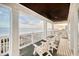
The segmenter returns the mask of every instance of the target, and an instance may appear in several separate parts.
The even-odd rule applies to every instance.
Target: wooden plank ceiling
[[[29,8],[36,12],[49,19],[55,21],[60,21],[67,20],[69,9],[70,4],[68,3],[19,3],[23,5],[24,5],[24,6]]]

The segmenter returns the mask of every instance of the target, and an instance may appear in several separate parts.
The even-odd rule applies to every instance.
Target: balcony
[[[69,13],[69,15],[67,25],[65,25],[63,29],[59,28],[60,29],[56,30],[54,25],[57,25],[55,24],[54,23],[54,22],[47,18],[42,16],[30,9],[21,5],[22,4],[0,4],[1,13],[0,14],[1,18],[0,16],[1,22],[0,24],[2,28],[3,27],[10,29],[8,30],[8,34],[5,34],[3,35],[4,30],[3,32],[1,31],[2,34],[0,34],[0,55],[3,56],[7,55],[10,56],[39,56],[37,55],[42,56],[66,56],[79,55],[77,54],[78,48],[78,41],[77,43],[78,37],[77,38],[78,32],[78,26],[77,28],[78,24],[77,21],[73,20],[76,18],[78,18],[75,15],[77,15],[77,13],[75,13],[76,9],[74,9],[74,13],[76,14],[74,15],[72,14],[73,12],[73,8],[71,8],[71,7],[75,7],[76,4],[71,4],[70,8]],[[74,17],[74,18],[70,16],[74,16],[76,17]],[[7,22],[6,20],[7,18]]]

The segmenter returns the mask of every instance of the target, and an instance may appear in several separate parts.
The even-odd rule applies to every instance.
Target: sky
[[[38,25],[42,23],[42,21],[38,18],[28,15],[26,16],[26,15],[21,15],[19,16],[19,24],[20,24],[20,27],[25,27],[26,26],[27,27],[28,26],[29,27],[29,26],[33,26],[34,24],[35,26]],[[0,27],[10,27],[10,10],[9,9],[3,8],[0,7]],[[30,25],[28,26],[28,25]]]
[[[26,28],[24,27],[29,28],[27,27],[32,28],[43,28],[43,24],[44,25],[42,20],[39,18],[35,17],[31,15],[20,15],[19,20],[19,24],[22,29],[23,27]],[[47,27],[50,28],[52,27],[52,24],[48,22],[47,23]]]
[[[20,15],[19,18],[20,23],[23,24],[36,25],[42,22],[39,18],[29,15]]]
[[[41,19],[28,14],[27,15],[23,14],[20,14],[19,17],[19,27],[22,28],[43,28],[43,21]],[[0,27],[10,27],[10,10],[9,9],[0,7]],[[48,22],[48,27],[52,27],[51,26]]]
[[[9,9],[4,8],[0,7],[0,27],[9,27],[10,21],[10,13]]]
[[[23,14],[19,16],[19,26],[22,28],[42,28],[43,24],[43,21],[38,18],[31,15],[26,14],[28,15],[23,15]]]

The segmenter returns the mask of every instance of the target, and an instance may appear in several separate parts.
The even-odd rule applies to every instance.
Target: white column
[[[52,23],[52,35],[54,35],[54,23]]]
[[[72,27],[73,25],[72,26],[73,22],[72,24],[73,18],[73,7],[71,3],[70,5],[68,18],[68,30],[69,28],[68,33],[68,37],[70,41],[70,47],[73,51],[74,42],[73,44],[73,35],[72,37],[73,31]]]
[[[19,15],[17,11],[19,11],[14,9],[13,8],[12,13],[11,26],[11,28],[10,38],[9,42],[10,40],[9,45],[9,55],[12,56],[18,56],[19,54],[19,35],[18,22],[18,15]]]
[[[73,49],[74,55],[77,55],[77,51],[78,47],[77,46],[78,34],[78,13],[77,15],[78,11],[77,13],[77,8],[76,4],[70,4],[70,8],[69,12],[68,21],[69,25],[68,23],[69,27],[69,38],[71,46],[72,51]]]
[[[79,5],[75,4],[74,5],[74,10],[75,8],[74,13],[74,18],[73,22],[74,32],[73,30],[74,36],[74,55],[78,55],[78,45],[77,47],[78,43],[77,40],[78,42],[78,11],[77,6]]]
[[[44,40],[46,40],[47,36],[47,21],[44,21]]]
[[[33,45],[34,43],[34,37],[32,32],[31,34],[31,39]]]

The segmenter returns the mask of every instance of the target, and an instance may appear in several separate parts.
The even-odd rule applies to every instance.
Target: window
[[[9,41],[8,38],[9,40],[10,28],[10,13],[11,13],[9,8],[3,7],[5,6],[0,5],[0,54],[6,53],[9,49]]]
[[[9,34],[10,30],[10,10],[6,8],[0,7],[0,35],[5,34]]]
[[[41,40],[42,40],[42,39],[44,36],[43,23],[44,22],[40,19],[36,17],[29,14],[21,13],[20,12],[19,19],[19,30],[20,42],[20,46],[26,45],[31,43],[35,43]]]

